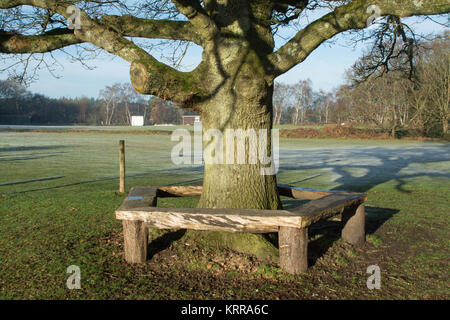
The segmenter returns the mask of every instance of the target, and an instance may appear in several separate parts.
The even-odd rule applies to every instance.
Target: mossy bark
[[[276,175],[267,175],[263,173],[263,169],[271,165],[262,163],[260,148],[264,149],[268,156],[273,157],[271,145],[272,113],[271,99],[272,95],[272,88],[261,83],[259,88],[248,78],[249,84],[231,89],[219,94],[217,98],[212,99],[202,106],[202,117],[203,131],[214,130],[221,133],[222,164],[210,163],[205,159],[205,167],[203,187],[203,192],[199,206],[206,208],[232,208],[277,209],[281,207],[277,191]],[[227,135],[231,132],[237,135],[236,144],[230,147]],[[244,163],[238,164],[238,147],[245,151]],[[210,144],[218,141],[205,142],[204,148],[216,149]],[[261,133],[267,134],[267,146],[261,138]],[[230,153],[234,161],[227,163]],[[250,142],[251,137],[257,142],[252,146]]]
[[[213,130],[221,133],[222,163],[209,163],[205,158],[203,192],[198,206],[204,208],[243,208],[266,209],[281,209],[281,204],[277,189],[276,174],[268,175],[263,173],[261,169],[270,167],[270,164],[261,163],[261,157],[260,147],[267,152],[267,156],[273,157],[271,135],[273,111],[272,105],[273,83],[265,77],[262,63],[251,50],[247,50],[231,45],[223,51],[230,53],[236,50],[236,59],[222,60],[222,65],[216,65],[216,73],[213,67],[209,75],[209,84],[217,89],[212,95],[200,103],[196,109],[201,110],[203,133]],[[278,261],[278,249],[266,236],[251,234],[235,234],[219,232],[204,232],[190,231],[184,236],[206,244],[254,255],[265,260]],[[229,151],[226,137],[229,130],[254,133],[257,137],[257,148],[251,148],[250,140],[242,140],[245,153],[245,164],[238,164],[237,151],[239,139],[234,146],[233,164],[227,164],[227,158]],[[204,142],[204,148],[217,149],[209,144],[217,144],[217,140]],[[267,133],[267,146],[261,139],[260,132]]]

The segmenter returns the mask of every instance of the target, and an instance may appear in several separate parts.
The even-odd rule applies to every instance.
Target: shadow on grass
[[[118,180],[121,178],[118,176],[114,176],[112,177],[107,177],[90,180],[71,183],[66,184],[62,185],[46,187],[39,188],[22,191],[6,194],[9,196],[28,193],[32,192],[48,190],[60,189],[62,188],[93,183],[114,180]],[[143,177],[152,174],[147,172],[148,173],[142,173],[126,175],[126,178]],[[28,181],[33,183],[33,180]],[[55,180],[53,179],[46,179],[49,180]],[[9,184],[4,184],[6,185],[1,185],[4,186]],[[39,179],[35,181],[40,181]],[[64,177],[59,177],[62,178]],[[17,183],[12,183],[15,184]]]
[[[8,147],[0,148],[0,152],[8,152],[27,151],[47,150],[52,150],[66,148],[70,147],[71,146],[59,145],[53,145],[55,146],[50,145],[48,146],[32,146],[12,147]]]
[[[8,159],[0,159],[0,162],[10,162],[21,161],[34,160],[50,158],[57,156],[57,154],[51,154],[51,155],[33,156],[23,157],[19,157]]]
[[[21,161],[42,159],[54,157],[66,152],[54,152],[51,154],[35,153],[27,154],[15,155],[17,154],[11,155],[2,155],[0,161],[1,162],[10,162]],[[14,152],[33,151],[37,151],[54,150],[67,148],[70,146],[60,145],[53,146],[32,146],[12,147],[8,147],[0,148],[0,153],[5,152]]]
[[[366,192],[379,185],[392,180],[396,181],[395,190],[404,193],[411,193],[405,187],[406,181],[413,178],[422,177],[441,177],[450,178],[450,173],[445,170],[438,170],[427,167],[439,162],[450,161],[449,144],[436,144],[426,148],[414,146],[398,148],[380,147],[355,147],[345,148],[309,150],[295,149],[282,151],[282,158],[284,163],[280,166],[280,173],[292,171],[298,171],[323,170],[337,176],[333,181],[335,185],[331,190],[342,190],[358,192]],[[287,184],[295,186],[299,183],[317,178],[322,174],[317,174],[298,181],[287,181]],[[424,167],[417,167],[416,164],[422,164]]]
[[[182,238],[186,233],[186,229],[182,229],[172,232],[168,232],[160,236],[149,243],[148,248],[147,259],[149,260],[153,258],[156,254],[169,248],[173,242],[174,242]]]
[[[48,181],[60,179],[66,177],[64,176],[59,176],[55,177],[52,177],[35,179],[27,180],[12,182],[8,183],[0,184],[0,186],[7,186],[14,185],[31,183],[36,182]]]
[[[316,263],[318,259],[325,255],[328,250],[332,247],[335,242],[341,238],[342,225],[340,221],[327,220],[316,223],[309,228],[309,239],[313,238],[315,240],[309,241],[308,248],[308,262],[311,267]],[[366,223],[365,227],[366,235],[375,233],[381,226],[400,211],[396,209],[382,208],[366,206]]]

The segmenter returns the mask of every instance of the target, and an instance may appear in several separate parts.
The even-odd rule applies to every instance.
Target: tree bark
[[[448,132],[448,116],[444,116],[442,120],[442,132],[443,136],[446,136]]]
[[[236,55],[236,59],[220,65],[217,69],[211,68],[209,72],[209,85],[216,90],[211,96],[196,104],[195,109],[201,112],[203,133],[216,132],[222,134],[222,139],[218,145],[217,140],[204,142],[205,154],[205,164],[202,196],[197,207],[206,208],[281,209],[281,204],[277,189],[276,172],[270,176],[262,174],[261,169],[271,167],[261,163],[260,158],[259,145],[263,146],[259,134],[261,130],[266,130],[267,138],[266,153],[269,157],[273,156],[270,151],[272,149],[271,132],[273,121],[273,107],[272,103],[273,89],[272,79],[267,79],[262,64],[251,50]],[[234,234],[219,232],[201,232],[188,230],[186,236],[209,244],[214,243],[219,246],[254,255],[274,261],[278,261],[278,250],[275,245],[261,235],[251,234]],[[237,154],[238,138],[234,147],[233,164],[227,164],[227,137],[228,130],[256,133],[258,144],[255,151],[247,139],[245,145],[245,164],[238,164]],[[220,149],[220,144],[222,152],[222,163],[208,163],[208,152],[216,147]],[[241,44],[235,44],[223,49],[224,51],[241,50]],[[251,157],[256,157],[256,163],[251,161]],[[223,48],[218,48],[219,54]],[[213,157],[217,153],[210,153]]]
[[[261,170],[270,166],[261,163],[260,159],[259,144],[263,147],[260,137],[261,130],[267,133],[267,145],[265,149],[268,157],[273,156],[271,152],[272,106],[271,102],[273,87],[269,86],[263,81],[257,85],[257,80],[249,77],[245,81],[253,83],[253,87],[242,82],[242,86],[233,90],[226,88],[215,97],[202,106],[202,118],[203,132],[205,133],[209,130],[216,130],[222,134],[223,164],[205,163],[203,190],[199,206],[205,208],[231,208],[280,209],[281,205],[277,191],[276,175],[264,175]],[[238,136],[234,148],[234,160],[232,164],[227,164],[227,149],[229,145],[226,138],[231,129],[238,135],[239,129],[243,133],[256,133],[258,145],[252,148],[248,140],[240,140],[245,142],[245,164],[238,164],[237,153],[239,138]],[[204,148],[208,147],[209,143],[205,141]]]

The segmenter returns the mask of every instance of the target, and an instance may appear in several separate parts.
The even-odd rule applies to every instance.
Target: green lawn
[[[367,212],[367,244],[361,249],[354,249],[341,241],[336,223],[331,221],[329,227],[311,231],[309,252],[311,268],[305,275],[287,276],[274,264],[205,244],[185,243],[181,240],[167,244],[163,233],[152,237],[163,236],[153,243],[168,249],[155,252],[148,264],[133,266],[124,263],[121,223],[114,218],[114,212],[125,196],[115,194],[118,187],[118,141],[125,138],[127,157],[127,186],[151,185],[201,184],[202,170],[200,166],[176,166],[171,163],[170,150],[175,143],[166,135],[131,134],[120,130],[116,133],[86,132],[59,133],[51,132],[0,132],[0,249],[0,299],[212,299],[216,298],[233,299],[356,299],[360,298],[379,299],[448,299],[449,230],[448,225],[450,179],[450,145],[443,143],[420,143],[412,141],[314,140],[299,139],[281,140],[281,162],[279,182],[308,187],[364,191],[368,193]],[[382,290],[369,291],[366,286],[366,267],[378,263],[382,273]],[[81,268],[81,290],[66,289],[67,269],[72,264]],[[195,206],[197,198],[165,199],[158,204],[164,206]],[[284,198],[284,204],[289,207],[290,201]]]

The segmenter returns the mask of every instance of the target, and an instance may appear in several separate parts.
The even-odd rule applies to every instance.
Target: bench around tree
[[[279,232],[280,267],[287,272],[293,274],[298,274],[307,271],[308,227],[312,224],[342,213],[342,239],[356,246],[361,246],[365,241],[365,212],[363,202],[367,199],[365,194],[331,191],[324,191],[281,185],[277,187],[281,195],[299,199],[312,200],[292,210],[221,209],[181,208],[157,208],[157,197],[182,197],[201,196],[202,186],[155,187],[157,186],[135,187],[130,190],[129,195],[116,211],[116,218],[122,220],[123,224],[125,258],[128,263],[142,263],[147,260],[148,228],[169,229],[187,229],[234,232],[261,233]]]

